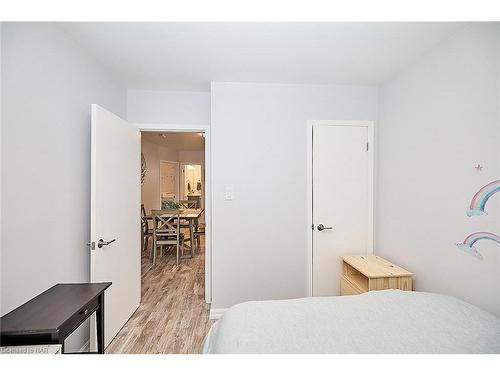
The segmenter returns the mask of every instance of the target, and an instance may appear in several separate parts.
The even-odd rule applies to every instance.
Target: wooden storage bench
[[[341,256],[342,262],[341,289],[341,295],[349,295],[358,294],[373,290],[393,289],[412,290],[412,273],[380,257],[373,255],[356,255],[352,256]]]

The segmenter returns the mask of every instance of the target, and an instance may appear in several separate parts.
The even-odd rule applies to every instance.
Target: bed
[[[244,353],[500,353],[500,319],[472,305],[453,297],[431,293],[385,290],[370,292],[358,295],[337,297],[317,297],[286,300],[246,302],[233,306],[211,328],[204,341],[202,352],[210,354]]]

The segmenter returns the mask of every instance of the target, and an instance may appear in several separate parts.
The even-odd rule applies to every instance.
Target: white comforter
[[[500,353],[500,319],[472,305],[455,298],[438,294],[389,290],[372,292],[354,296],[306,298],[290,300],[248,302],[232,306],[211,329],[205,340],[202,353]]]

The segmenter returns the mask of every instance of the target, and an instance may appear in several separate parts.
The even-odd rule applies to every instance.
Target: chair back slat
[[[179,218],[180,214],[178,210],[152,210],[152,214],[154,218],[154,230],[157,235],[179,236],[180,231],[179,222]]]
[[[143,233],[148,233],[149,229],[149,225],[148,221],[145,217],[147,216],[144,204],[141,204],[141,225]]]
[[[198,202],[194,200],[180,200],[179,203],[181,206],[182,207],[188,209],[194,209],[198,208]]]
[[[200,200],[200,196],[192,196],[188,195],[188,200],[189,202],[193,202],[195,205],[196,206],[192,208],[199,208],[201,204]]]

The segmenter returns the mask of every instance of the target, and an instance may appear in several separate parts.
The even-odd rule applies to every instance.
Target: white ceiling
[[[142,139],[156,144],[165,147],[175,150],[192,151],[200,151],[204,150],[204,138],[201,133],[185,132],[142,132],[141,135]]]
[[[105,65],[117,73],[130,89],[194,90],[209,91],[209,81],[328,84],[353,84],[370,85],[379,84],[448,37],[465,24],[461,23],[110,23],[80,23],[61,23],[66,31]]]

